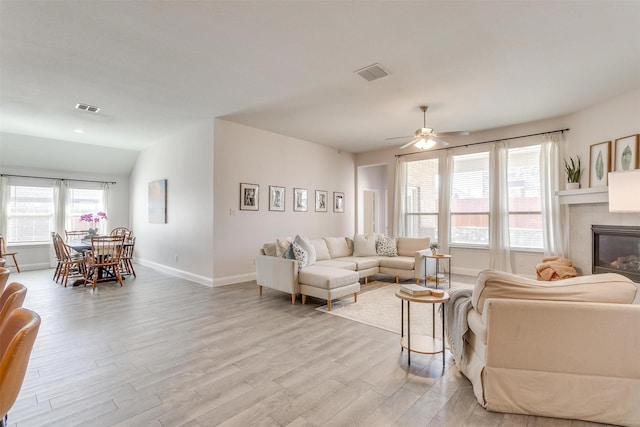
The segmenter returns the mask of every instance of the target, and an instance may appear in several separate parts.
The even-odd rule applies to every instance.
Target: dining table
[[[75,239],[65,242],[66,246],[83,255],[86,260],[86,252],[92,250],[92,244],[90,239]],[[79,279],[74,282],[72,286],[77,286],[85,283],[88,278]],[[134,245],[133,241],[125,241],[122,245],[125,247]],[[101,281],[105,279],[104,272],[100,268],[99,276]],[[125,280],[125,277],[122,277],[122,280]]]

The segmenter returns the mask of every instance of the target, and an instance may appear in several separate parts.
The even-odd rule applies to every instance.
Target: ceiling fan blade
[[[397,137],[385,138],[385,141],[389,140],[404,139],[414,137],[414,135],[410,135],[408,136],[403,136]]]
[[[469,131],[452,131],[450,132],[440,132],[436,133],[436,136],[451,136],[458,135],[465,136],[469,135]]]
[[[400,149],[403,149],[410,146],[410,145],[414,144],[420,140],[422,138],[414,138],[414,139],[405,144],[400,147]]]
[[[439,148],[441,148],[445,147],[449,145],[450,144],[445,141],[434,137],[431,137],[430,139],[436,142],[436,146]]]

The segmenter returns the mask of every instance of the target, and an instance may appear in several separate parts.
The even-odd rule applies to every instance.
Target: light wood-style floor
[[[266,288],[260,299],[255,281],[213,289],[137,266],[138,279],[127,278],[122,289],[114,283],[100,284],[95,294],[85,287],[62,287],[51,280],[52,270],[12,273],[10,280],[23,282],[29,288],[25,306],[41,314],[42,323],[19,399],[9,413],[9,426],[217,426],[586,426],[594,424],[575,421],[486,412],[476,401],[469,382],[459,373],[450,358],[443,373],[442,358],[412,354],[412,366],[408,369],[405,355],[400,352],[399,335],[314,310],[322,301],[292,305],[289,296]]]

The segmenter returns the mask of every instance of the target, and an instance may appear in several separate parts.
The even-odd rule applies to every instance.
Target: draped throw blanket
[[[540,264],[536,266],[537,279],[541,281],[552,281],[570,278],[577,276],[577,272],[573,266],[571,260],[563,257],[545,257]]]
[[[445,322],[447,334],[447,340],[455,362],[459,365],[464,353],[463,344],[464,346],[464,335],[468,330],[467,314],[472,307],[472,289],[466,288],[453,288],[449,290],[450,299],[447,303],[445,314]]]

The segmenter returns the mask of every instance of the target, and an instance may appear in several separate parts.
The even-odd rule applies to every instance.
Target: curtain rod
[[[570,130],[570,128],[561,129],[552,131],[536,133],[525,135],[497,139],[466,144],[456,146],[452,147],[444,147],[433,150],[427,150],[409,153],[403,154],[398,154],[394,157],[400,157],[417,154],[424,153],[430,151],[434,151],[445,150],[460,147],[467,147],[475,145],[490,143],[523,138],[542,135],[555,133],[559,132],[562,133],[566,132]]]
[[[46,177],[36,176],[19,175],[7,174],[0,174],[0,176],[9,177],[35,178],[38,179],[49,179],[65,181],[87,182],[107,184],[117,184],[117,182],[98,181],[92,180],[61,178]]]

